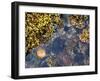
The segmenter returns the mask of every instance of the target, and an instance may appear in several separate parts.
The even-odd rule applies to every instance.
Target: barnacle
[[[70,15],[69,18],[70,25],[77,28],[81,29],[85,27],[86,22],[88,19],[88,15]]]
[[[89,41],[89,29],[83,29],[82,34],[81,33],[79,37],[82,42],[84,42],[88,43]]]
[[[55,14],[51,13],[53,14],[45,13],[38,13],[30,12],[26,12],[25,15],[25,38],[26,42],[25,40],[25,46],[26,52],[30,49],[31,49],[38,46],[43,43],[46,43],[51,37],[54,31],[54,25],[58,25],[58,27],[61,27],[62,22],[63,23],[61,19],[60,20],[60,15],[59,14]]]

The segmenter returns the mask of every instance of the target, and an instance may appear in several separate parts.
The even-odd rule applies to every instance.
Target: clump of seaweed
[[[83,30],[79,37],[82,42],[84,42],[88,43],[89,41],[89,29],[85,28],[87,29],[83,29]]]
[[[38,46],[43,43],[46,43],[51,37],[54,31],[54,26],[56,25],[60,28],[63,22],[61,19],[59,14],[55,14],[45,13],[40,13],[26,12],[25,15],[26,19],[25,17],[25,37],[26,43],[25,41],[26,52],[30,49],[34,48]]]
[[[87,23],[88,17],[88,15],[70,15],[69,18],[70,25],[74,27],[79,29],[83,29]]]

